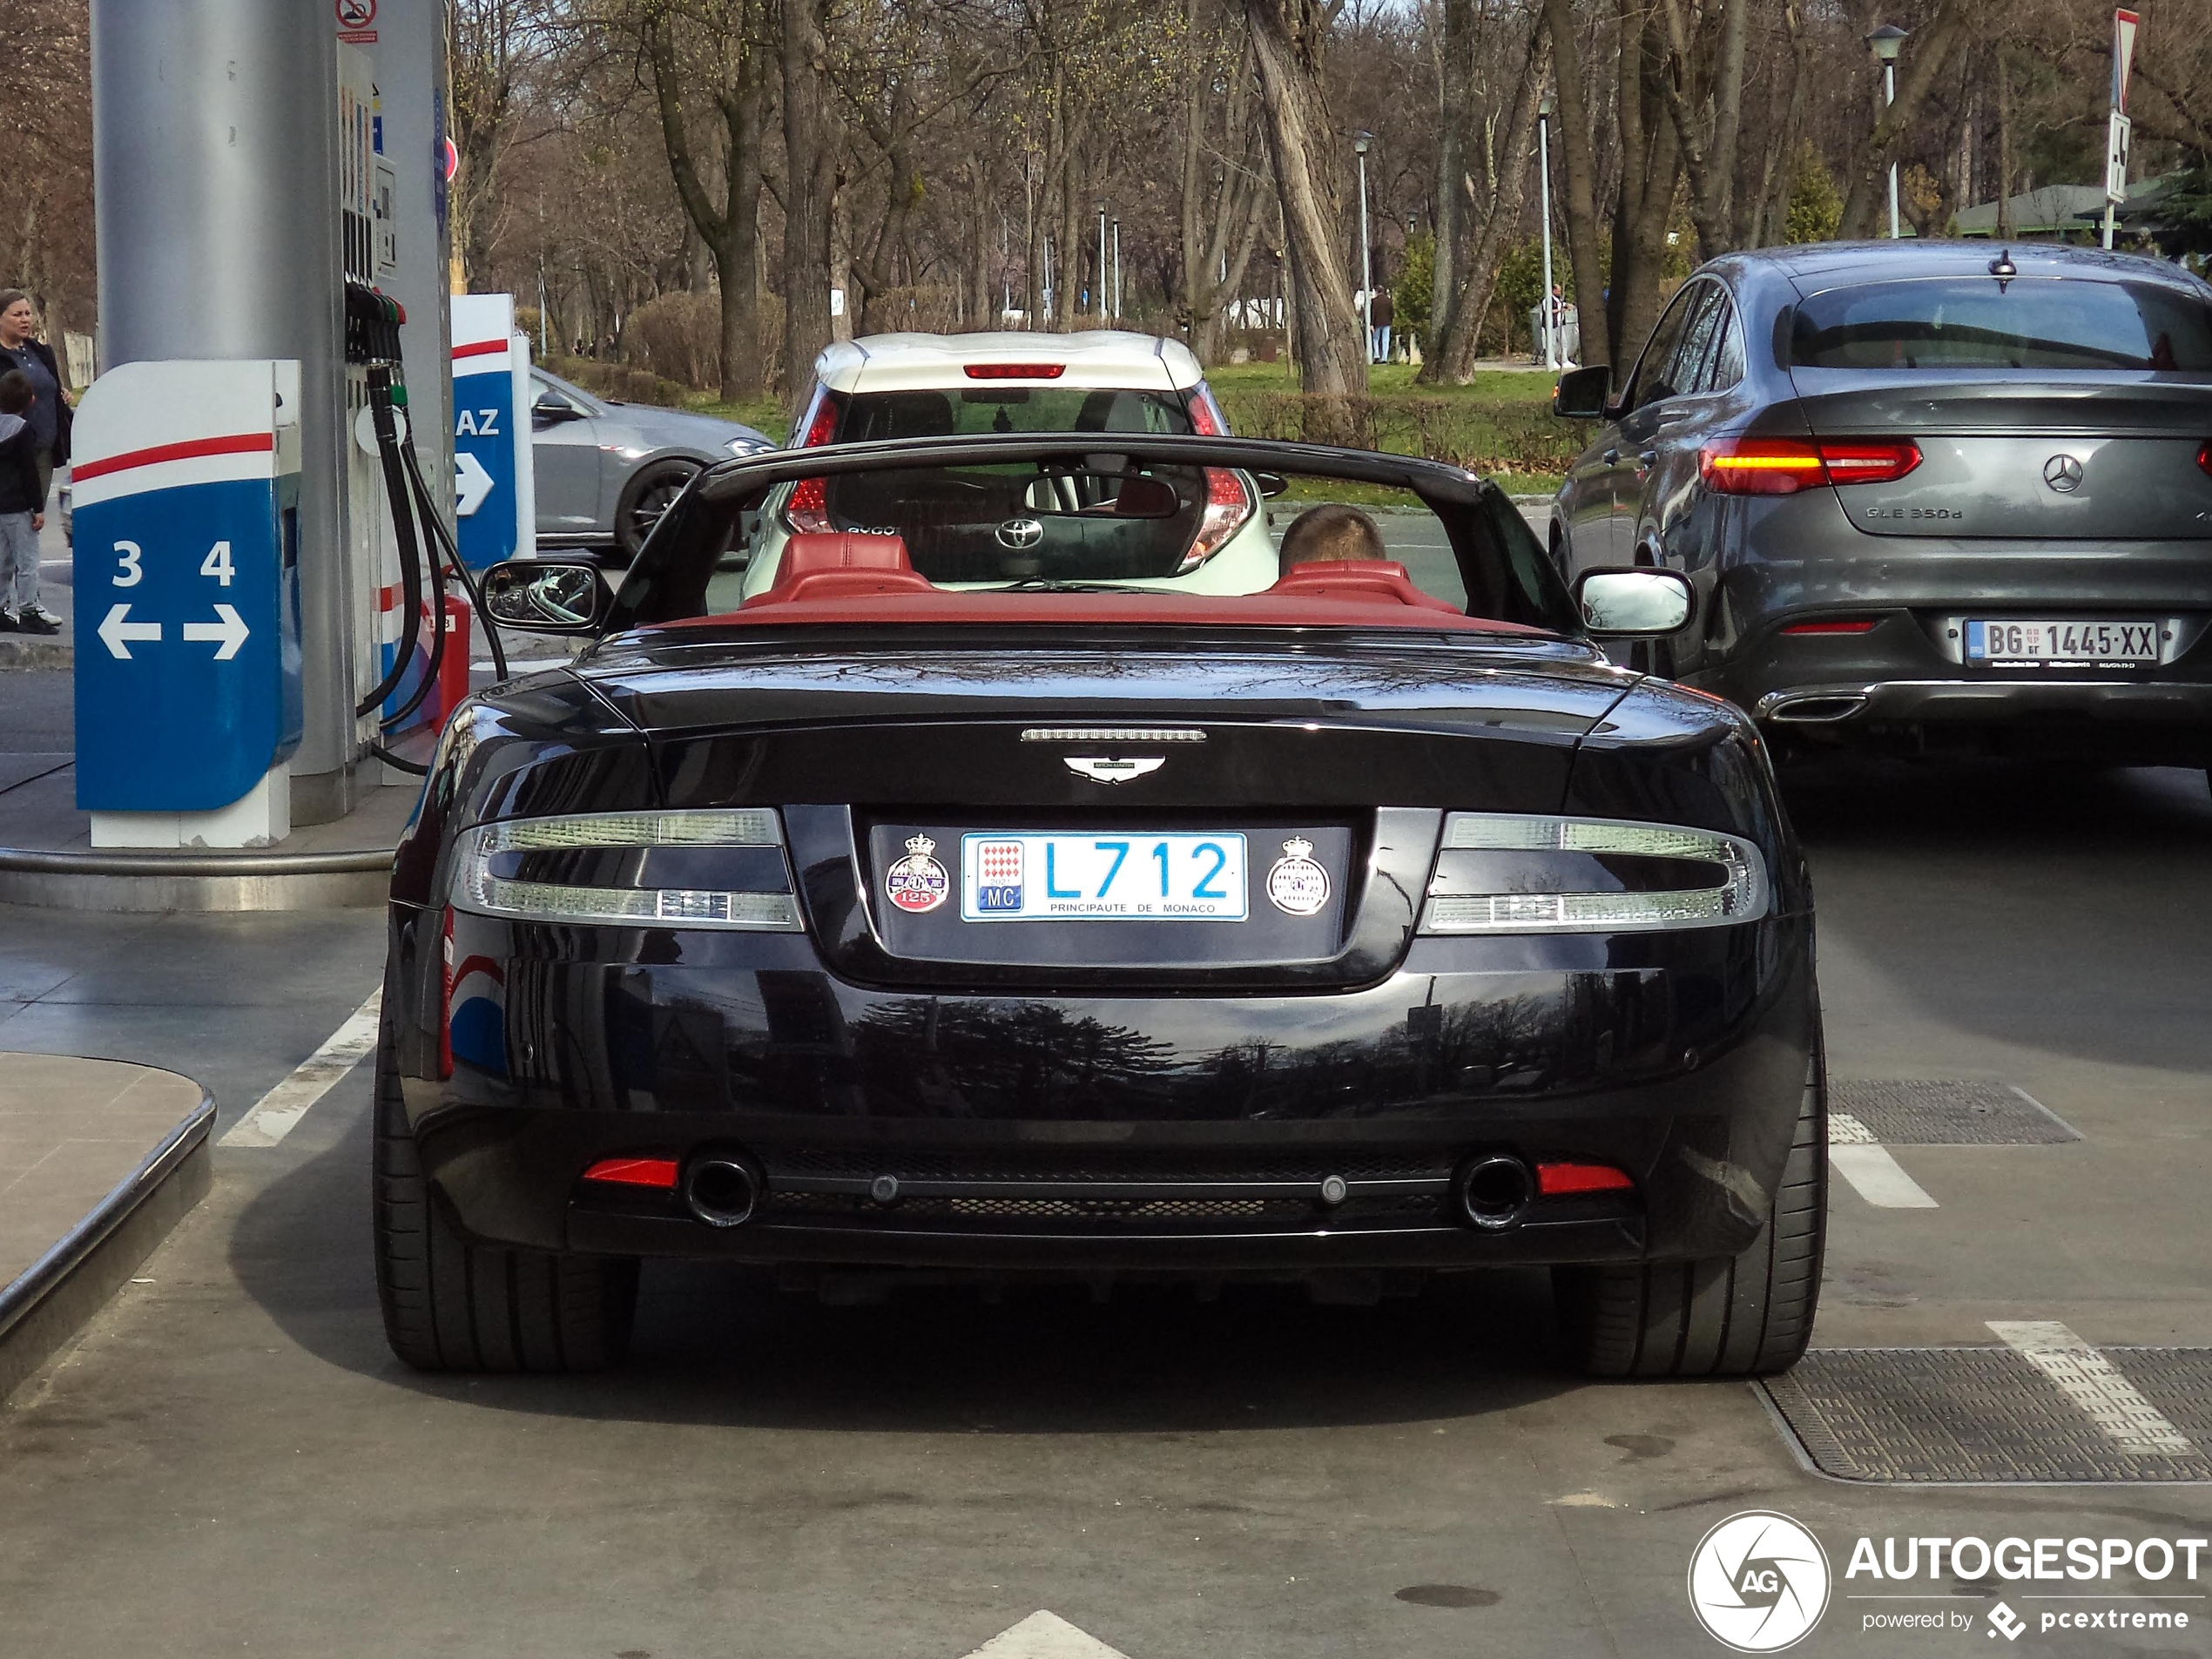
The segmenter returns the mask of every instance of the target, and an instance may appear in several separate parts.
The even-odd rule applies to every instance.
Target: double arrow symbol
[[[233,660],[252,631],[237,610],[226,603],[215,604],[216,622],[189,622],[180,624],[180,637],[186,643],[214,642],[219,644],[213,661]],[[161,622],[129,622],[130,604],[115,604],[96,631],[114,658],[131,660],[130,642],[159,643],[164,634]]]

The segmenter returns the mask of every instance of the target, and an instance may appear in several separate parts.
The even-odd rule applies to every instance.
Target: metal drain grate
[[[1791,1371],[1761,1386],[1811,1462],[1821,1472],[1845,1480],[1880,1483],[2209,1482],[2212,1476],[2212,1349],[2114,1348],[2098,1350],[2189,1443],[2188,1453],[2154,1455],[2128,1452],[2027,1357],[2012,1348],[1813,1349]]]
[[[1910,1081],[1831,1079],[1830,1113],[1855,1119],[1876,1142],[1894,1145],[2050,1144],[2080,1140],[2079,1133],[2022,1090],[2001,1083],[1958,1080]]]

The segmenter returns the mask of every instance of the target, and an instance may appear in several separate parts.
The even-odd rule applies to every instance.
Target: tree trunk
[[[1693,41],[1678,0],[1665,0],[1662,13],[1668,31],[1669,57],[1658,81],[1689,179],[1689,209],[1698,239],[1701,262],[1730,250],[1728,199],[1733,181],[1748,24],[1748,0],[1722,0],[1717,51],[1709,51],[1710,30]],[[1714,67],[1710,82],[1697,72],[1698,64],[1710,62]],[[1709,104],[1712,111],[1708,126],[1699,114]]]
[[[1587,365],[1609,362],[1603,293],[1604,285],[1598,236],[1591,123],[1581,75],[1580,45],[1571,0],[1545,0],[1545,11],[1558,91],[1559,134],[1563,163],[1566,230],[1581,334],[1581,361]]]
[[[1996,236],[2010,239],[2016,233],[2011,205],[2014,176],[2014,141],[2008,55],[2001,39],[1993,47],[1997,97],[1998,147]]]
[[[1436,178],[1430,336],[1432,344],[1440,333],[1449,274],[1456,269],[1462,182],[1466,169],[1463,132],[1467,124],[1473,22],[1473,0],[1443,0],[1439,68],[1439,104],[1441,122]]]
[[[1531,164],[1530,150],[1539,89],[1545,78],[1547,29],[1543,13],[1532,19],[1527,57],[1502,139],[1491,168],[1494,183],[1489,209],[1479,231],[1474,231],[1463,273],[1455,273],[1456,295],[1434,352],[1426,358],[1417,379],[1422,384],[1467,384],[1479,359],[1481,324],[1494,295],[1500,266],[1510,239],[1519,229]],[[1513,321],[1508,314],[1507,333],[1509,352]]]
[[[1796,3],[1784,3],[1783,18],[1789,51],[1786,88],[1769,106],[1779,105],[1784,112],[1770,133],[1762,158],[1761,187],[1757,199],[1748,205],[1741,246],[1759,246],[1780,243],[1785,236],[1788,204],[1794,188],[1797,160],[1802,145],[1808,42]]]
[[[1330,13],[1321,0],[1244,0],[1263,98],[1264,126],[1282,203],[1291,280],[1298,291],[1305,391],[1339,396],[1363,393],[1367,384],[1366,344],[1352,301],[1339,230],[1342,219],[1342,201],[1332,184],[1336,172],[1321,59]]]
[[[835,148],[831,130],[827,55],[827,0],[784,0],[781,61],[784,132],[788,172],[783,282],[785,317],[783,368],[786,398],[795,403],[811,385],[813,361],[830,340],[829,289],[831,201],[834,180]]]
[[[1607,310],[1608,337],[1613,349],[1617,389],[1656,320],[1660,300],[1658,287],[1665,254],[1665,236],[1680,178],[1681,160],[1678,136],[1656,91],[1656,78],[1666,71],[1662,50],[1650,18],[1636,0],[1620,0],[1619,114],[1622,167],[1614,221],[1610,300]]]
[[[1884,200],[1887,171],[1965,30],[1967,16],[1966,0],[1946,0],[1936,18],[1910,44],[1911,64],[1899,78],[1896,102],[1884,110],[1846,193],[1838,234],[1846,240],[1871,234],[1879,201]]]

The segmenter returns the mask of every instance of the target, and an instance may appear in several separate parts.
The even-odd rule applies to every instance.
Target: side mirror
[[[1640,567],[1629,569],[1597,569],[1583,572],[1574,583],[1574,597],[1584,625],[1594,635],[1603,637],[1657,637],[1673,634],[1689,625],[1695,611],[1695,589],[1686,576],[1671,570]]]
[[[549,426],[583,418],[581,412],[557,394],[547,392],[541,394],[531,406],[531,420],[534,427]]]
[[[1608,365],[1596,365],[1568,370],[1561,374],[1554,387],[1552,411],[1559,418],[1600,420],[1607,417],[1611,370]]]
[[[491,621],[499,626],[550,635],[589,636],[596,634],[610,609],[611,597],[596,566],[588,563],[513,559],[493,565],[480,578],[484,605]]]

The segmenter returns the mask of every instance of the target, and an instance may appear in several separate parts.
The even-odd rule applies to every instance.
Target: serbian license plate
[[[2159,624],[2149,622],[2094,622],[1968,620],[1966,624],[1966,659],[1970,663],[2158,663]]]
[[[962,919],[971,921],[1043,920],[1158,920],[1240,921],[1248,918],[1245,837],[1240,833],[964,833],[961,852]]]

